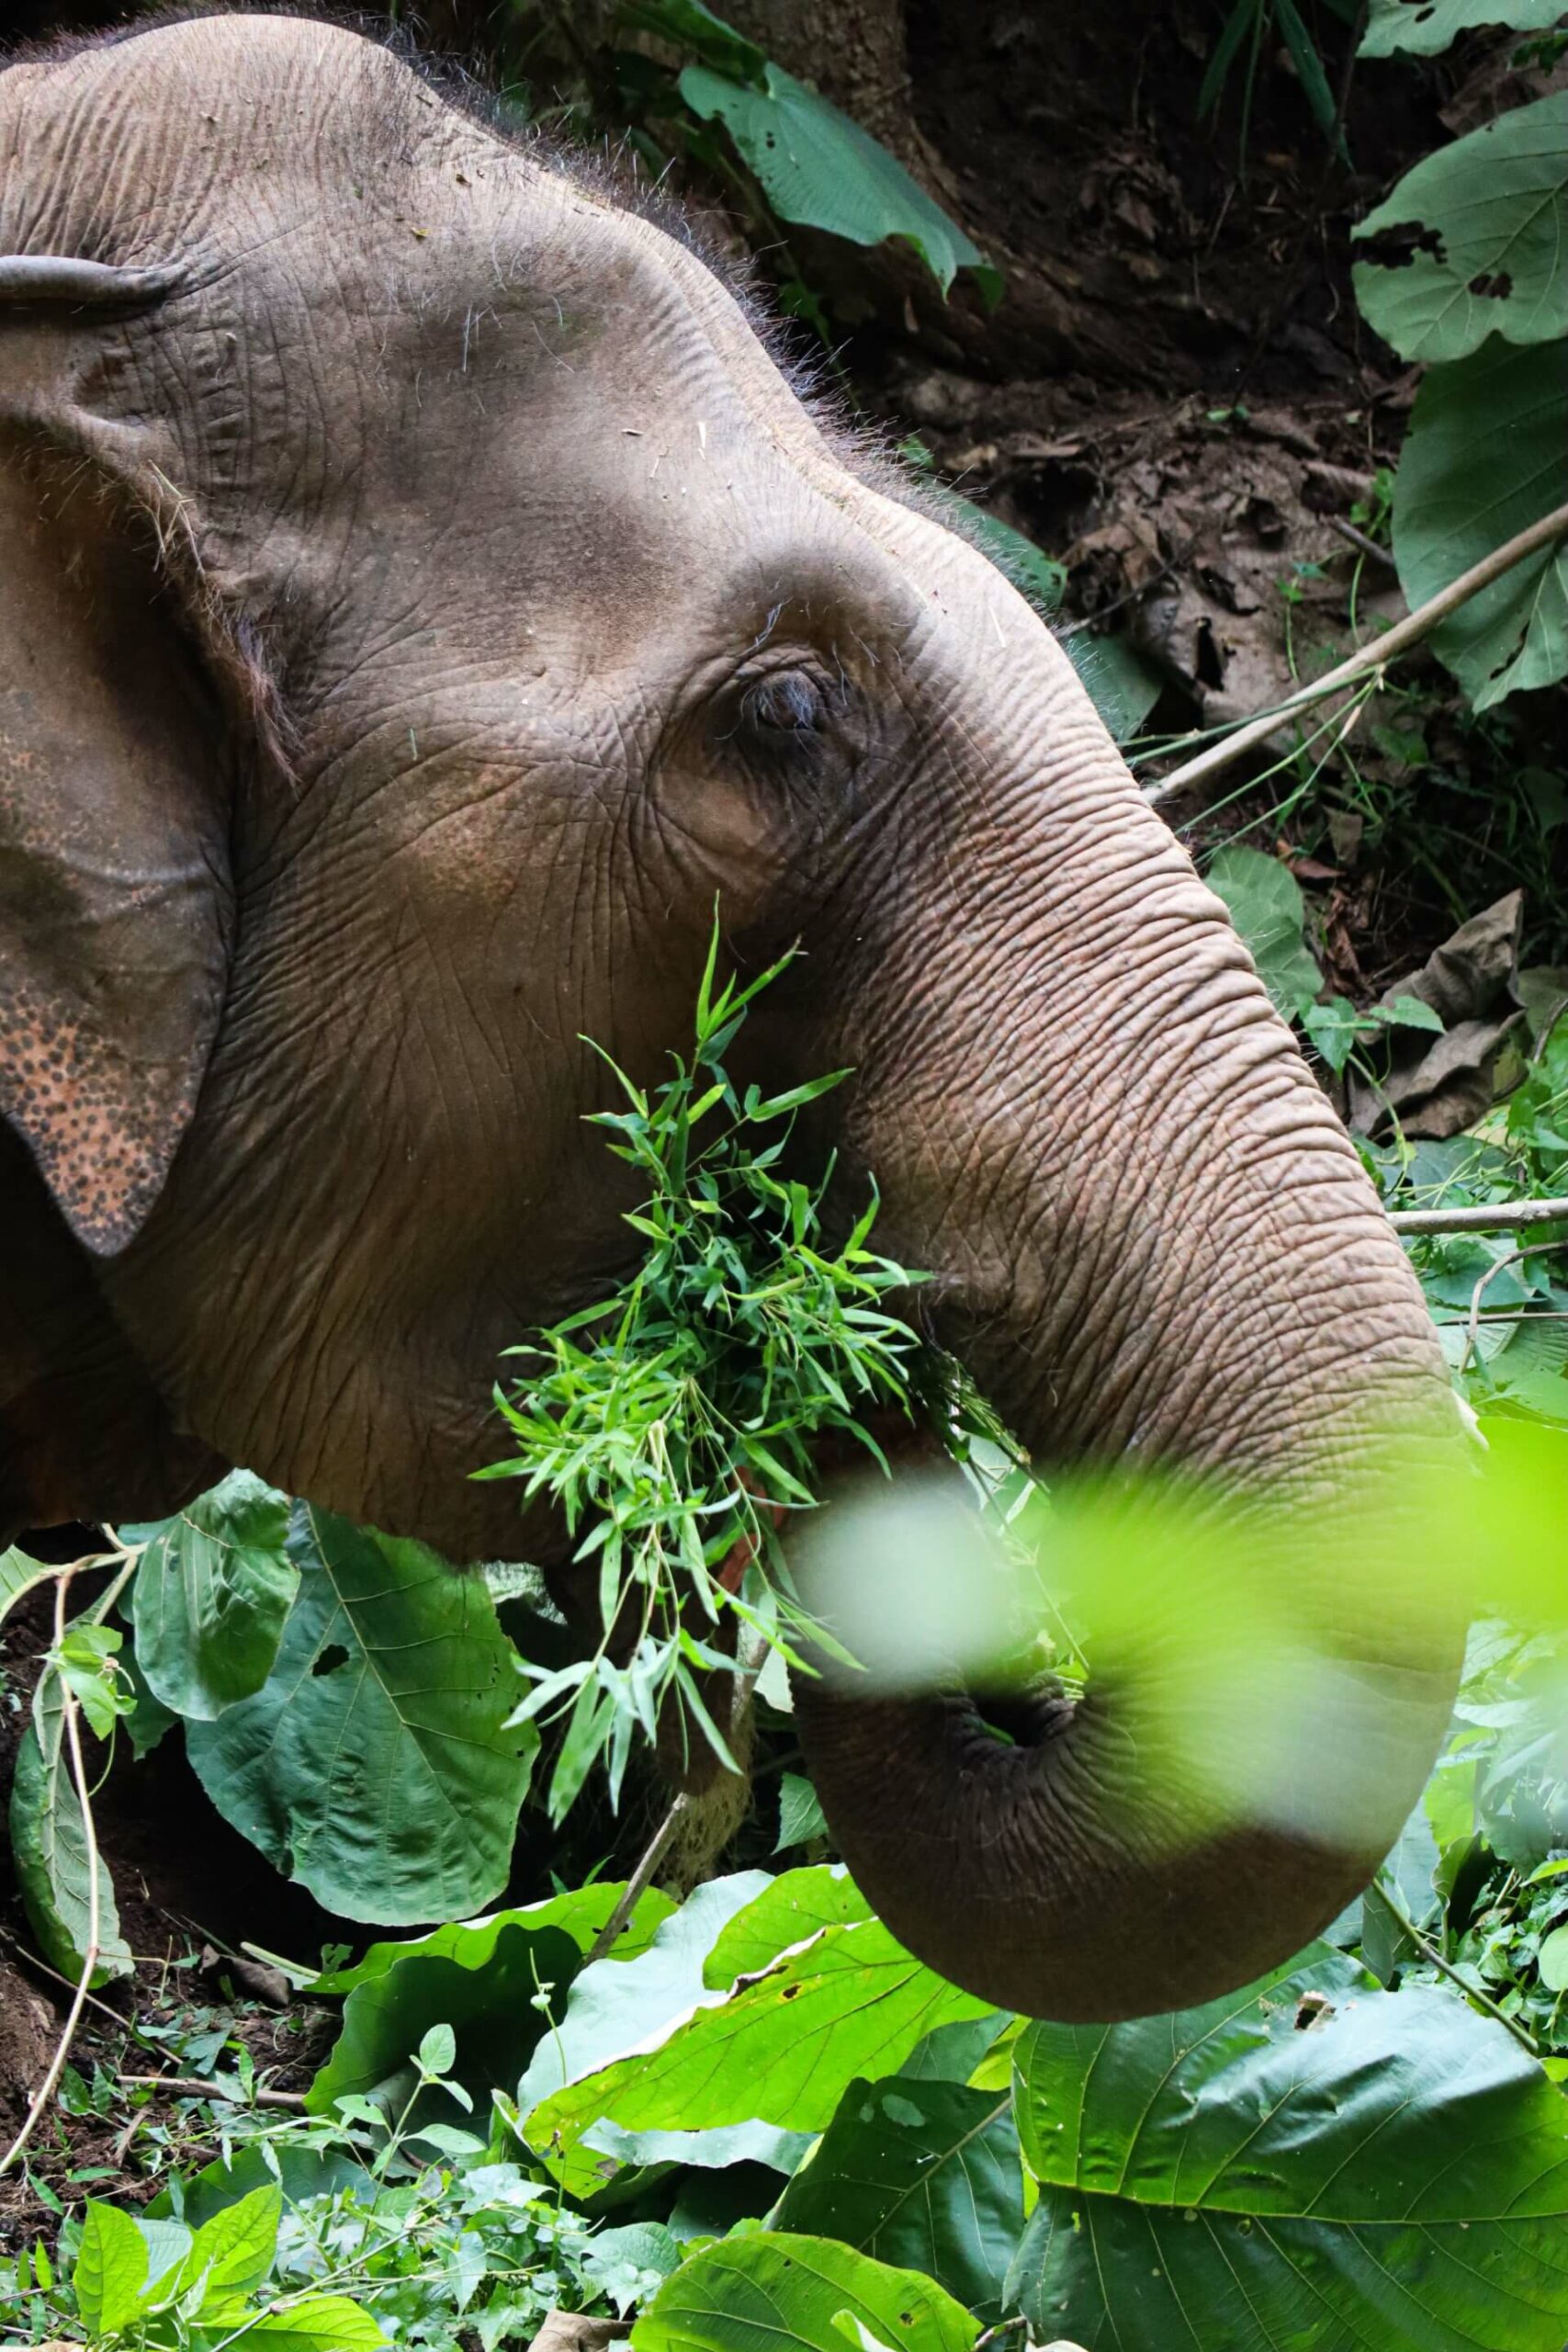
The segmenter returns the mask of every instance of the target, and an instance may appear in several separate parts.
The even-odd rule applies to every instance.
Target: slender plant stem
[[[1540,1198],[1488,1206],[1424,1209],[1390,1212],[1389,1222],[1396,1231],[1411,1235],[1480,1232],[1506,1232],[1551,1222],[1568,1221],[1568,1198]]]
[[[1562,505],[1504,544],[1405,618],[1322,678],[1299,690],[1272,709],[1243,724],[1235,733],[1191,759],[1147,790],[1149,803],[1157,808],[1229,768],[1244,754],[1269,738],[1284,721],[1314,704],[1378,672],[1427,638],[1449,616],[1530,556],[1568,537],[1568,504]]]
[[[618,1939],[653,1877],[691,1801],[685,1791],[676,1794],[646,1848],[603,1929],[590,1948],[583,1963],[586,1968],[606,1956]]]
[[[1470,2001],[1495,2018],[1533,2058],[1539,2059],[1540,2050],[1533,2037],[1514,2019],[1509,2018],[1489,1996],[1468,1982],[1415,1923],[1400,1889],[1390,1881],[1379,1879],[1376,1888],[1420,1953]]]
[[[590,1948],[583,1964],[585,1968],[607,1955],[629,1921],[639,1899],[648,1888],[692,1800],[684,1791],[677,1794],[654,1832],[604,1928]],[[743,1637],[743,1650],[735,1672],[736,1696],[731,1721],[739,1723],[750,1702],[769,1646],[764,1636]]]
[[[59,2083],[89,1995],[100,1954],[101,1937],[100,1864],[96,1831],[81,1745],[77,1701],[62,1675],[60,1679],[64,1728],[75,1792],[81,1809],[88,1877],[88,1936],[83,1968],[67,2018],[46,2075],[32,2100],[21,2128],[0,2160],[0,2177],[22,2155]],[[65,1597],[76,1570],[68,1566],[56,1580],[54,1641],[56,1657],[62,1649],[65,1634]]]

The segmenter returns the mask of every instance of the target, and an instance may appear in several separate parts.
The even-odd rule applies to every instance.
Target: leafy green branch
[[[593,1114],[617,1157],[635,1169],[648,1191],[626,1221],[645,1247],[637,1270],[614,1295],[558,1322],[517,1351],[531,1368],[496,1400],[516,1440],[517,1455],[478,1475],[524,1479],[525,1497],[550,1496],[577,1540],[574,1566],[597,1571],[600,1638],[592,1656],[563,1668],[524,1667],[536,1686],[513,1720],[568,1718],[548,1794],[553,1818],[565,1815],[597,1757],[606,1755],[612,1796],[619,1792],[635,1729],[655,1737],[666,1704],[732,1770],[730,1749],[705,1701],[700,1677],[734,1670],[719,1631],[728,1618],[797,1666],[803,1643],[831,1644],[798,1602],[776,1532],[780,1520],[814,1501],[813,1442],[831,1433],[882,1459],[870,1422],[879,1412],[911,1413],[919,1340],[886,1304],[921,1279],[867,1248],[878,1209],[875,1191],[840,1247],[829,1246],[823,1221],[835,1163],[812,1185],[787,1171],[796,1118],[849,1077],[839,1070],[766,1097],[756,1084],[739,1091],[724,1063],[752,1003],[789,964],[788,956],[744,987],[732,978],[716,989],[716,924],[696,1002],[694,1045],[663,1084],[646,1091],[610,1062],[626,1107]]]

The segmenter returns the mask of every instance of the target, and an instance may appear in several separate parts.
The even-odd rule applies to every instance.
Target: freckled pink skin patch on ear
[[[94,484],[62,480],[64,470],[0,447],[0,1112],[25,1143],[72,1231],[98,1256],[124,1250],[156,1201],[195,1104],[218,1022],[226,961],[227,895],[222,841],[220,718],[172,631],[153,566]]]
[[[24,985],[6,990],[5,1067],[0,1072],[0,1107],[28,1141],[57,1204],[80,1238],[98,1255],[113,1254],[132,1238],[156,1198],[197,1096],[195,1082],[138,1098],[139,1075],[97,1036],[38,991]]]

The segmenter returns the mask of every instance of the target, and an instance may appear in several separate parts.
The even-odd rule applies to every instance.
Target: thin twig
[[[115,2079],[122,2086],[151,2086],[173,2096],[218,2098],[233,2105],[250,2105],[304,2109],[304,2095],[265,2087],[256,2088],[247,2097],[238,2084],[231,2086],[201,2078],[146,2074],[118,2074]]]
[[[676,1795],[648,1844],[612,1913],[585,1957],[585,1968],[606,1956],[629,1921],[641,1896],[646,1892],[692,1800],[684,1791]],[[736,1694],[731,1721],[739,1724],[750,1700],[769,1646],[764,1638],[748,1638],[735,1670]]]
[[[1482,1321],[1482,1303],[1485,1291],[1498,1274],[1528,1257],[1556,1250],[1559,1245],[1553,1242],[1527,1245],[1506,1252],[1483,1272],[1474,1286],[1465,1327],[1466,1337],[1457,1371],[1462,1376],[1479,1342],[1479,1330]]]
[[[671,1843],[682,1815],[692,1802],[684,1791],[676,1795],[644,1851],[605,1925],[589,1950],[583,1964],[586,1968],[606,1956],[621,1935]]]
[[[1540,2049],[1533,2037],[1484,1993],[1467,1981],[1416,1924],[1402,1892],[1395,1882],[1380,1878],[1376,1883],[1376,1890],[1422,1955],[1467,1997],[1502,2024],[1533,2058],[1540,2059]]]
[[[1146,791],[1149,803],[1157,808],[1235,763],[1243,754],[1268,740],[1288,718],[1374,673],[1426,639],[1448,616],[1526,559],[1568,536],[1568,504],[1563,504],[1504,544],[1405,618],[1322,678],[1298,690],[1279,706],[1243,724],[1235,732],[1179,767]]]
[[[1395,559],[1389,548],[1381,545],[1355,525],[1348,520],[1336,515],[1326,517],[1329,527],[1366,557],[1392,570],[1395,568]]]
[[[18,2133],[0,2159],[1,2177],[24,2152],[58,2085],[87,2001],[100,1954],[101,1935],[100,1860],[81,1744],[77,1702],[63,1675],[59,1676],[64,1728],[75,1792],[81,1809],[88,1877],[88,1936],[83,1968],[64,2025],[47,2072],[31,2103]],[[57,1658],[62,1649],[65,1634],[64,1599],[76,1571],[68,1566],[56,1582],[53,1643]]]
[[[1568,1310],[1537,1310],[1500,1306],[1484,1310],[1479,1320],[1479,1328],[1493,1329],[1542,1321],[1568,1321]],[[1433,1317],[1439,1329],[1468,1328],[1468,1317],[1451,1315]]]
[[[69,1993],[76,1990],[73,1982],[43,1960],[6,1929],[0,1926],[0,1941],[4,1941],[28,1968],[48,1978]],[[98,2011],[128,2038],[155,2050],[156,2044],[148,2042],[134,2020],[127,2018],[93,1994],[88,1994],[87,2005]]]
[[[1551,1222],[1568,1221],[1568,1198],[1539,1198],[1490,1206],[1422,1209],[1390,1212],[1389,1222],[1397,1232],[1416,1235],[1420,1234],[1506,1232]]]

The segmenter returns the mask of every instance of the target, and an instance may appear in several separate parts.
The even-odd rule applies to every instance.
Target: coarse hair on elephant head
[[[836,1148],[848,1198],[875,1170],[890,1250],[935,1274],[924,1311],[1041,1459],[1176,1461],[1231,1483],[1333,1493],[1371,1427],[1445,1419],[1448,1389],[1419,1295],[1359,1166],[1216,902],[1138,793],[1066,658],[1025,601],[882,464],[805,402],[726,278],[677,232],[435,89],[387,47],[309,17],[184,16],[0,70],[0,1508],[13,1525],[168,1510],[231,1463],[459,1558],[562,1553],[558,1531],[466,1475],[499,1450],[488,1398],[502,1349],[593,1296],[626,1261],[635,1184],[583,1122],[607,1088],[585,1034],[641,1076],[684,1041],[716,895],[738,964],[802,944],[741,1042],[772,1080],[853,1065],[808,1141]],[[1357,1672],[1398,1690],[1408,1732],[1353,1838],[1246,1818],[1178,1848],[1139,1842],[1154,1765],[1115,1690],[998,1743],[960,1698],[801,1684],[801,1730],[840,1849],[889,1922],[922,1957],[1003,2004],[1048,2015],[1108,2017],[1204,1996],[1289,1953],[1329,1919],[1398,1827],[1447,1716],[1452,1639],[1386,1634],[1335,1592]]]

